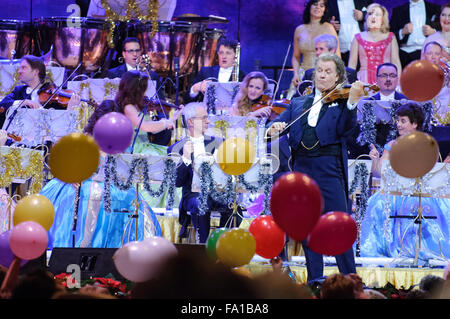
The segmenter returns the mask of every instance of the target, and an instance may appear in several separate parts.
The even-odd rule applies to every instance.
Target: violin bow
[[[287,60],[288,54],[289,54],[292,43],[289,43],[289,45],[287,51],[285,55],[283,64],[278,81],[276,84],[275,90],[272,97],[272,101],[269,104],[269,106],[272,106],[274,101],[276,97],[277,92],[278,92],[280,82],[285,69],[285,67]]]
[[[313,103],[309,108],[304,111],[298,116],[284,127],[281,131],[274,135],[272,136],[271,134],[271,139],[274,139],[279,138],[282,133],[300,119],[311,110],[313,106],[322,101],[336,90],[340,89],[344,84],[346,82],[343,82],[338,84],[324,96],[320,99]],[[269,139],[268,134],[270,127],[266,130],[264,138],[265,140]]]

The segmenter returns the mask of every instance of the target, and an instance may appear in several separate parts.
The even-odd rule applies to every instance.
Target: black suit
[[[203,101],[204,97],[204,96],[201,92],[195,97],[194,98],[190,97],[190,90],[192,86],[193,85],[207,79],[211,79],[213,81],[217,82],[219,76],[220,66],[216,65],[217,66],[203,67],[202,67],[195,77],[193,82],[190,88],[185,93],[183,98],[185,104],[196,101]],[[242,81],[246,74],[241,70],[239,72],[239,82],[243,82]],[[229,81],[232,81],[231,76],[230,74],[230,78]]]
[[[392,15],[390,21],[390,29],[395,35],[397,39],[400,49],[400,57],[403,68],[411,62],[415,60],[420,59],[421,50],[414,51],[410,53],[405,52],[407,51],[402,50],[402,46],[406,45],[410,35],[405,35],[402,40],[400,40],[399,33],[402,28],[408,23],[411,22],[410,11],[410,1],[404,4],[397,7],[393,8]],[[440,6],[429,2],[425,1],[425,11],[426,19],[425,24],[426,24],[434,28],[436,28],[440,22],[439,23],[440,10]]]
[[[183,160],[177,168],[176,175],[176,187],[182,187],[182,197],[179,208],[179,221],[182,227],[179,236],[181,238],[187,236],[186,229],[191,219],[200,243],[205,243],[209,235],[210,229],[210,219],[211,211],[207,211],[204,215],[199,215],[199,203],[198,198],[200,194],[192,191],[193,171],[192,163],[188,165],[186,165]],[[231,209],[209,198],[208,201],[208,205],[211,210],[217,210],[221,212],[220,227],[224,227],[232,213]],[[221,145],[222,141],[213,137],[205,136],[204,144],[206,152],[213,154],[216,149]],[[183,145],[189,140],[187,137],[168,147],[167,153],[177,153],[183,156]],[[190,216],[186,213],[190,211]]]
[[[168,145],[170,142],[172,134],[172,131],[167,129],[158,133],[152,134],[154,133],[148,133],[148,137],[150,142],[161,145]],[[156,82],[156,90],[158,97],[161,101],[165,101],[165,97],[164,88],[161,87],[161,79],[159,75],[154,71],[150,71],[151,80]],[[124,73],[127,72],[127,67],[125,63],[117,67],[109,70],[106,77],[112,79],[117,78],[121,78]],[[158,113],[158,119],[167,117],[162,113]]]

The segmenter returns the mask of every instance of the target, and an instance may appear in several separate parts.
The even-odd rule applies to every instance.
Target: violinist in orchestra
[[[254,71],[245,76],[240,86],[240,90],[236,97],[236,99],[232,106],[230,113],[232,115],[243,116],[266,117],[270,117],[272,110],[272,106],[266,103],[269,97],[263,93],[268,89],[269,82],[264,73],[258,71]],[[261,105],[261,108],[255,109],[256,105]]]
[[[21,60],[18,72],[20,81],[25,84],[16,86],[11,93],[4,97],[0,104],[0,123],[2,127],[5,121],[5,115],[7,111],[11,106],[18,107],[18,106],[35,109],[42,108],[45,104],[45,108],[66,109],[70,109],[77,105],[79,105],[81,101],[80,96],[76,94],[72,94],[66,106],[53,101],[46,103],[48,98],[47,94],[42,94],[47,85],[52,85],[48,82],[45,82],[46,78],[46,67],[42,59],[38,57],[30,55],[25,55]]]
[[[239,69],[239,74],[233,74],[236,70],[236,56],[237,42],[229,39],[222,38],[219,42],[217,46],[218,65],[202,67],[196,76],[190,89],[184,96],[185,103],[195,101],[203,101],[204,96],[208,83],[212,81],[223,82],[228,82],[233,81],[233,75],[241,82],[245,76],[245,73]]]
[[[289,133],[288,143],[291,149],[292,169],[308,175],[316,181],[321,191],[324,202],[323,214],[332,211],[352,212],[348,191],[347,166],[347,151],[346,140],[356,125],[356,107],[359,100],[364,95],[364,84],[358,81],[352,84],[350,89],[344,89],[340,86],[346,82],[346,74],[344,62],[337,56],[333,54],[322,54],[315,61],[314,80],[315,88],[312,94],[295,98],[290,103],[286,110],[276,119],[268,124],[268,133],[273,139],[284,133]],[[305,240],[302,244],[305,254],[308,276],[308,282],[312,283],[323,278],[323,256],[312,251]],[[340,272],[345,274],[356,273],[353,249],[349,249],[348,251],[335,257]]]
[[[128,71],[146,69],[151,80],[149,84],[155,83],[155,92],[158,92],[153,98],[156,103],[163,102],[165,101],[165,95],[164,88],[160,86],[162,85],[160,76],[154,71],[149,69],[148,65],[146,65],[142,58],[142,51],[139,39],[132,37],[128,37],[123,42],[122,56],[124,61],[124,63],[108,71],[107,78],[112,79],[117,78],[121,78],[123,74]],[[167,130],[163,130],[157,134],[148,133],[148,140],[153,143],[166,146],[169,144],[171,137],[171,131]],[[168,118],[168,114],[164,114],[163,112],[157,112],[156,117],[159,119]]]

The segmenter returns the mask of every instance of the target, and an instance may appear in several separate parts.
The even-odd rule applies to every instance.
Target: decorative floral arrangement
[[[119,297],[125,297],[129,295],[131,291],[133,284],[131,281],[126,280],[122,282],[117,280],[110,274],[105,277],[95,277],[83,280],[81,280],[79,287],[83,287],[87,285],[91,285],[93,286],[107,288],[111,294],[111,295]],[[72,275],[67,273],[62,273],[54,276],[55,280],[62,284],[67,290],[72,291],[76,291],[80,288],[73,288],[76,284],[76,282]]]

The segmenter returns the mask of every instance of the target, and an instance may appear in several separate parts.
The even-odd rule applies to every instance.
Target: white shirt
[[[127,71],[137,70],[137,65],[134,67],[133,67],[127,63],[126,62]]]
[[[383,95],[380,91],[380,101],[390,101],[395,100],[395,91],[392,92],[392,93],[388,95]]]
[[[413,26],[413,32],[409,36],[406,45],[401,46],[401,49],[408,53],[422,49],[422,46],[426,38],[422,31],[423,24],[424,26],[426,22],[426,15],[425,4],[423,0],[419,0],[418,2],[414,2],[410,0],[410,6],[409,10],[410,14],[410,19]],[[399,30],[399,38],[403,40],[402,30]]]
[[[219,70],[218,78],[218,82],[229,82],[234,67],[233,66],[228,68],[222,68],[222,66]],[[190,93],[191,98],[193,98],[197,96],[199,92],[196,93],[194,92],[192,87],[191,86]]]
[[[352,41],[355,35],[360,32],[359,25],[353,16],[353,11],[355,8],[353,0],[337,0],[340,18],[340,29],[338,35],[340,47],[341,52],[347,52],[350,50]]]
[[[194,151],[193,153],[193,157],[196,158],[197,158],[202,155],[206,154],[206,151],[204,143],[204,137],[202,136],[198,137],[189,137],[189,139],[193,144]],[[183,161],[188,167],[192,162],[190,158],[189,159],[183,156]]]

